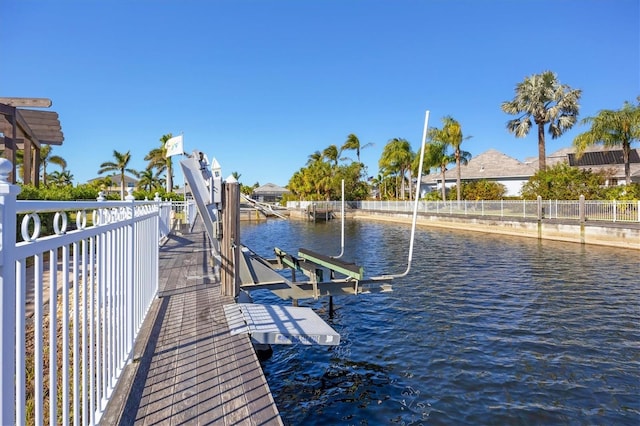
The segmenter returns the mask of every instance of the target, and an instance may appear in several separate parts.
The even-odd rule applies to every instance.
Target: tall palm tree
[[[602,110],[594,117],[588,117],[582,120],[582,124],[591,124],[591,128],[586,132],[580,134],[574,139],[573,143],[576,148],[578,155],[581,155],[587,147],[596,144],[601,144],[607,147],[621,146],[623,153],[623,159],[625,166],[625,179],[628,186],[631,182],[630,164],[631,142],[640,140],[640,101],[637,106],[625,101],[622,109],[618,110]]]
[[[469,152],[461,150],[462,141],[470,138],[471,136],[464,137],[462,133],[461,126],[456,120],[449,116],[443,118],[443,122],[442,137],[446,138],[447,142],[453,149],[457,170],[456,179],[457,201],[461,201],[461,165],[466,165],[471,158],[471,154]]]
[[[331,162],[333,167],[337,166],[340,155],[340,151],[334,143],[323,150],[322,154],[324,158]]]
[[[505,113],[513,115],[521,114],[516,118],[508,121],[506,126],[508,131],[518,137],[526,137],[532,125],[531,118],[536,123],[538,132],[538,144],[539,170],[546,170],[545,137],[544,133],[545,127],[549,123],[549,134],[555,139],[562,135],[566,130],[571,129],[576,122],[579,111],[579,101],[582,91],[578,89],[572,89],[568,86],[560,84],[555,73],[546,71],[541,74],[536,74],[528,77],[516,86],[514,100],[502,102],[501,108]]]
[[[164,179],[160,178],[159,172],[155,172],[151,169],[146,169],[140,172],[138,176],[139,180],[138,183],[138,187],[143,190],[147,191],[151,191],[160,188],[164,185]]]
[[[347,136],[347,139],[340,149],[341,151],[348,150],[355,150],[356,154],[357,162],[360,163],[360,150],[373,145],[373,143],[368,143],[364,145],[361,145],[360,141],[355,134],[352,133]]]
[[[42,174],[42,182],[45,187],[47,184],[47,166],[50,164],[55,164],[61,167],[63,172],[66,170],[67,164],[66,160],[60,156],[51,154],[52,149],[50,145],[42,144],[40,150],[40,170],[37,172]],[[20,174],[24,181],[24,167],[22,166],[24,162],[24,150],[19,150],[16,154],[16,161],[17,165],[20,165]],[[31,158],[34,158],[32,154]]]
[[[315,151],[315,152],[311,154],[308,156],[307,165],[310,165],[318,161],[322,161],[323,157],[323,154],[319,151]]]
[[[407,172],[411,170],[411,165],[415,155],[411,149],[410,143],[406,140],[401,138],[392,138],[385,146],[379,161],[379,168],[395,174],[401,178],[401,199],[405,200],[405,181]],[[411,198],[411,176],[409,176],[409,193]]]
[[[123,153],[114,150],[113,154],[115,161],[111,161],[102,163],[99,170],[98,169],[98,174],[115,171],[120,173],[121,183],[121,200],[124,200],[125,188],[125,172],[129,172],[136,176],[139,174],[136,170],[128,168],[128,164],[131,158],[130,151]]]
[[[435,128],[429,130],[431,142],[427,145],[425,154],[427,164],[431,167],[439,168],[442,176],[442,201],[446,200],[446,173],[448,165],[455,161],[455,156],[449,153],[448,150],[450,146],[446,140],[447,139],[441,137],[442,130]]]
[[[55,155],[51,155],[51,150],[52,150],[50,145],[42,145],[40,149],[40,166],[42,170],[42,182],[45,187],[47,183],[47,174],[46,170],[49,163],[57,165],[61,167],[63,171],[67,168],[67,163],[65,159],[59,156]]]
[[[166,189],[167,193],[172,192],[173,188],[173,181],[172,158],[166,156],[167,151],[166,142],[173,137],[172,133],[164,134],[160,139],[160,147],[153,149],[145,156],[144,160],[149,162],[147,168],[148,169],[157,168],[157,174],[161,174],[162,172],[166,172]]]

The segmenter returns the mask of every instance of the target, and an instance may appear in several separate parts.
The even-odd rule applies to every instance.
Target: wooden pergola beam
[[[4,142],[5,148],[5,155],[13,164],[12,183],[15,183],[16,173],[16,152],[19,143],[24,153],[23,163],[24,179],[25,184],[32,183],[38,186],[39,182],[39,174],[41,159],[40,150],[42,144],[49,145],[61,145],[64,139],[61,129],[58,114],[52,111],[41,111],[26,109],[21,109],[17,107],[25,107],[48,108],[52,103],[50,99],[42,98],[0,98],[0,130],[5,136],[0,142]]]
[[[51,107],[52,103],[51,99],[43,98],[31,98],[9,97],[0,97],[0,104],[3,104],[15,107],[35,107],[46,108]]]

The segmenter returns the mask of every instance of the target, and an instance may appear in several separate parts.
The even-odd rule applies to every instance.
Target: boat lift
[[[330,308],[332,312],[332,297],[338,295],[356,295],[392,291],[390,280],[408,275],[411,267],[419,194],[419,185],[417,185],[407,266],[403,273],[366,277],[362,266],[342,260],[344,252],[344,196],[342,202],[342,234],[340,255],[334,257],[321,254],[308,249],[300,248],[295,256],[274,247],[275,259],[265,259],[244,245],[222,239],[224,233],[238,235],[239,230],[222,229],[221,215],[225,214],[220,169],[209,171],[202,165],[202,156],[195,150],[193,155],[179,162],[195,199],[199,216],[203,221],[211,243],[212,255],[219,268],[232,269],[236,287],[236,301],[242,290],[247,291],[259,289],[267,289],[284,300],[292,300],[294,306],[288,307],[240,303],[225,305],[224,309],[232,334],[243,333],[251,335],[253,343],[284,344],[300,343],[305,344],[338,345],[341,337],[311,309],[297,307],[297,300],[329,296]],[[237,265],[222,265],[221,244],[231,244],[234,254],[239,249]],[[426,111],[418,175],[418,182],[421,178],[429,115]],[[290,269],[292,280],[288,279],[278,271]],[[305,276],[305,280],[298,280],[299,274]],[[344,181],[341,189],[344,194]],[[234,261],[227,258],[226,262]]]

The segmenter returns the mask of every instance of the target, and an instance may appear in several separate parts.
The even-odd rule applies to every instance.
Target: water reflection
[[[618,249],[455,231],[420,229],[416,234],[412,269],[409,276],[393,281],[394,293],[335,298],[335,314],[329,318],[327,299],[305,301],[301,304],[312,307],[342,335],[339,347],[274,346],[274,357],[263,366],[283,419],[288,424],[635,424],[640,423],[640,297],[638,252]],[[345,258],[364,265],[367,276],[405,271],[410,226],[350,221],[346,225]],[[270,221],[265,224],[242,225],[242,241],[258,253],[270,258],[276,246],[294,254],[301,247],[329,254],[340,253],[340,228],[338,222],[317,224],[292,221]],[[267,291],[254,292],[255,300],[262,303],[284,303]]]

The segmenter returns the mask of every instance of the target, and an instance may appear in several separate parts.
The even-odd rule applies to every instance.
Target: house
[[[612,148],[597,145],[591,147],[579,156],[575,152],[574,148],[563,148],[547,156],[547,165],[550,166],[554,165],[561,161],[566,161],[571,167],[578,167],[582,169],[588,169],[594,172],[604,171],[608,177],[606,184],[608,186],[622,185],[626,183],[625,166],[623,159],[623,153],[622,149]],[[640,183],[640,149],[632,149],[630,153],[630,171],[632,183]]]
[[[534,175],[537,169],[537,164],[528,161],[522,162],[496,150],[491,149],[471,159],[468,164],[461,166],[461,182],[467,182],[484,180],[498,183],[504,185],[507,191],[505,195],[510,196],[518,196],[523,184],[528,181],[529,178]],[[442,174],[438,172],[423,176],[422,181],[421,194],[425,194],[430,191],[441,190],[442,184]],[[451,170],[447,170],[445,176],[445,187],[450,188],[455,186],[457,177],[457,167],[454,166]]]
[[[276,203],[280,201],[285,193],[291,192],[286,188],[281,187],[272,183],[268,183],[257,188],[252,192],[251,197],[253,199],[260,202],[272,203]]]
[[[483,180],[494,182],[504,185],[506,189],[506,196],[519,196],[523,184],[538,171],[537,157],[527,158],[522,162],[493,149],[491,149],[469,160],[467,165],[461,165],[461,182],[469,182]],[[597,145],[590,148],[579,157],[573,147],[563,148],[548,155],[546,160],[547,168],[564,161],[571,166],[583,169],[589,169],[595,172],[604,171],[610,176],[606,183],[607,187],[626,183],[624,166],[621,149],[612,149]],[[431,191],[440,190],[442,186],[442,173],[436,172],[422,178],[421,193],[423,195]],[[632,182],[640,182],[640,149],[632,149],[630,157],[631,178]],[[456,185],[457,167],[446,171],[445,180],[445,187],[450,188]]]

